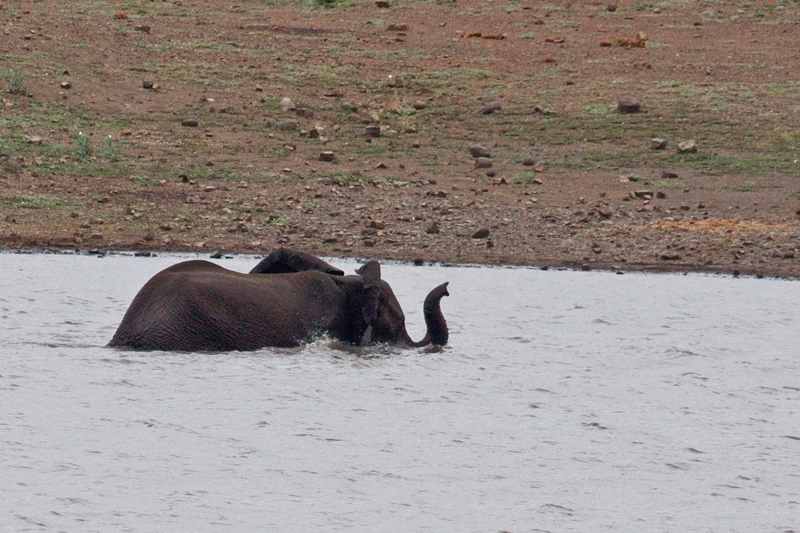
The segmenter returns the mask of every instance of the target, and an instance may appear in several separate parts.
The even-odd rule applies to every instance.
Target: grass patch
[[[15,197],[0,200],[0,205],[7,207],[11,207],[21,209],[56,209],[65,205],[65,201],[56,196],[34,196],[20,195]]]

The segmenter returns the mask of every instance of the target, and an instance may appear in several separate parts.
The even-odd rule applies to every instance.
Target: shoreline
[[[373,259],[380,261],[418,266],[438,265],[443,267],[462,268],[511,268],[583,272],[608,272],[620,275],[629,274],[643,274],[710,275],[737,278],[772,279],[791,281],[800,280],[800,275],[779,269],[761,271],[723,267],[708,267],[700,268],[677,264],[660,266],[649,264],[625,264],[624,266],[595,262],[591,264],[584,263],[543,261],[537,263],[509,262],[464,262],[441,260],[403,259],[389,256],[371,255],[367,256],[345,255],[332,253],[314,252],[316,256],[331,259],[350,259],[358,261]],[[186,248],[126,249],[51,247],[16,247],[0,246],[0,254],[46,255],[50,254],[100,256],[118,255],[147,258],[164,254],[205,256],[212,259],[231,258],[237,256],[265,257],[271,250],[262,251],[247,249],[209,251]]]

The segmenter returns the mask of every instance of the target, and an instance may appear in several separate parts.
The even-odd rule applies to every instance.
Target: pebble
[[[375,5],[379,8],[385,9],[390,7],[390,3],[386,0],[376,0]]]
[[[629,96],[625,96],[619,99],[618,106],[618,111],[624,113],[636,113],[640,111],[640,103],[636,100]]]
[[[330,151],[325,151],[320,154],[318,158],[319,161],[327,162],[331,162],[335,161],[336,158],[334,152]]]
[[[296,120],[288,119],[286,120],[278,121],[275,125],[277,128],[285,131],[296,130],[298,126],[298,122]]]
[[[475,158],[491,158],[491,153],[489,149],[481,145],[474,145],[469,148],[470,155]]]
[[[495,101],[485,104],[481,110],[481,114],[490,114],[496,111],[500,111],[502,107],[500,102]]]
[[[426,108],[427,107],[427,103],[425,101],[421,100],[416,100],[413,104],[413,108],[417,110],[421,110]]]
[[[678,153],[697,153],[698,149],[694,140],[689,140],[679,143],[679,144],[677,149]]]
[[[197,127],[198,125],[198,120],[194,119],[184,119],[181,121],[181,125],[185,127]]]
[[[661,179],[676,179],[678,178],[678,174],[674,172],[670,171],[663,171],[661,175]]]
[[[367,138],[379,138],[381,133],[380,126],[374,125],[370,125],[365,128],[365,134]]]
[[[493,164],[491,159],[487,157],[479,157],[475,159],[474,168],[479,169],[491,168]]]
[[[535,161],[533,158],[527,157],[522,160],[522,165],[525,166],[533,166],[535,165]]]
[[[489,237],[490,233],[490,230],[486,228],[481,228],[472,235],[473,240],[474,239],[481,239]]]
[[[431,234],[437,234],[441,231],[437,222],[434,222],[425,229],[426,233]]]
[[[284,112],[286,112],[291,111],[296,109],[296,106],[292,100],[287,97],[284,97],[281,101],[279,105],[279,108]]]
[[[389,24],[386,29],[387,31],[396,32],[407,32],[409,28],[408,24]]]
[[[654,138],[650,140],[651,144],[650,146],[652,150],[662,150],[666,149],[667,145],[667,143],[666,139],[660,138]]]

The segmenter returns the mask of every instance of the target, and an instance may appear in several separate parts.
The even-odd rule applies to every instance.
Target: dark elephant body
[[[447,292],[445,283],[429,293],[424,308],[428,333],[421,343],[414,343],[407,335],[403,312],[389,285],[381,279],[379,264],[371,261],[359,270],[360,275],[342,276],[339,271],[308,270],[296,272],[243,274],[229,270],[207,261],[195,260],[177,264],[158,273],[139,291],[108,346],[122,346],[140,350],[208,351],[252,350],[267,346],[276,347],[296,346],[323,333],[350,343],[388,342],[414,346],[432,343],[447,344],[447,326],[439,307],[439,301]]]

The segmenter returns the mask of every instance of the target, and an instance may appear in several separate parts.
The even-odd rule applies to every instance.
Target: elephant
[[[449,295],[446,282],[433,289],[426,297],[423,308],[427,331],[422,341],[413,342],[406,331],[404,314],[389,284],[381,278],[380,263],[368,260],[352,276],[307,253],[282,248],[272,252],[247,274],[232,271],[206,260],[190,260],[173,265],[158,273],[145,284],[133,300],[108,346],[138,350],[183,351],[247,351],[267,347],[294,347],[324,334],[348,343],[364,346],[375,343],[386,343],[409,347],[418,347],[433,344],[442,346],[448,343],[448,326],[439,306],[441,298]]]

